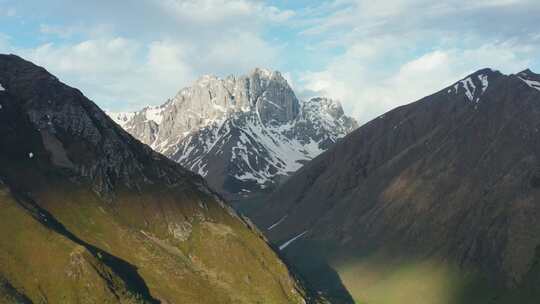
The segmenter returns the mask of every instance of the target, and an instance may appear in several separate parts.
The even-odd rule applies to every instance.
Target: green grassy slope
[[[135,294],[131,294],[117,274],[84,247],[64,236],[47,228],[37,220],[23,207],[16,200],[6,188],[2,187],[0,191],[0,211],[2,218],[0,222],[0,231],[4,231],[0,240],[0,273],[4,280],[6,303],[15,302],[16,294],[30,299],[35,303],[86,303],[90,302],[99,303],[140,303]]]
[[[54,172],[41,172],[39,163],[31,169],[18,165],[4,163],[3,172],[18,182],[15,192],[27,193],[28,198],[22,195],[15,200],[6,188],[0,200],[0,231],[12,231],[0,235],[1,253],[0,271],[17,290],[21,290],[34,302],[39,302],[41,297],[46,297],[50,303],[74,303],[88,301],[93,303],[136,302],[138,297],[147,302],[158,301],[165,303],[302,303],[302,291],[285,266],[260,235],[215,202],[216,197],[193,188],[166,188],[154,185],[135,193],[126,189],[118,191],[114,201],[108,204],[82,184],[69,182]],[[76,238],[76,242],[46,226],[46,222],[36,220],[32,214],[39,214],[42,209]],[[109,254],[133,267],[137,274],[133,279],[122,268],[112,269],[99,259],[101,254]],[[36,211],[26,205],[25,199],[37,206]]]
[[[116,125],[100,110],[79,92],[62,84],[44,70],[17,57],[0,55],[0,81],[7,90],[0,93],[0,229],[0,302],[63,303],[306,303],[305,290],[255,228],[237,215],[206,187],[202,179],[136,141]],[[40,119],[49,121],[39,127]]]

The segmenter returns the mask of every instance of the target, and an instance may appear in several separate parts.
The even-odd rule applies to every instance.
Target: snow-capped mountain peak
[[[273,71],[269,69],[263,68],[255,68],[252,72],[251,74],[257,74],[265,78],[270,79],[271,79],[275,72],[279,76],[279,72],[276,71],[276,72]]]
[[[193,171],[203,175],[214,188],[226,195],[239,195],[272,187],[282,178],[299,169],[302,165],[322,152],[339,139],[357,127],[356,121],[345,115],[339,102],[325,97],[319,97],[304,101],[298,100],[292,89],[280,72],[257,68],[246,75],[221,78],[210,75],[202,76],[190,87],[185,88],[161,106],[147,107],[135,113],[109,113],[126,130],[143,142]]]
[[[132,119],[135,114],[135,112],[112,112],[108,111],[107,114],[119,125],[123,127],[127,123]]]
[[[472,74],[457,82],[448,89],[448,93],[457,94],[463,94],[468,101],[476,103],[479,103],[482,95],[485,93],[489,86],[490,78],[494,75],[500,74],[499,72],[488,68],[477,71]]]

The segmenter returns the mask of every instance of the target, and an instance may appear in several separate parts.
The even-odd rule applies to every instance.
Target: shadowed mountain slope
[[[536,303],[540,298],[540,275],[538,267],[540,234],[540,76],[528,70],[515,75],[505,75],[485,68],[436,93],[411,104],[397,108],[364,125],[302,168],[268,199],[254,219],[271,239],[318,285],[322,279],[316,265],[304,265],[307,258],[319,255],[336,270],[354,297],[362,303],[513,303]]]

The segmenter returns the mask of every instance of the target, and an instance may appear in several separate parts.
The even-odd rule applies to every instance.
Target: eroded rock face
[[[224,120],[232,114],[240,112],[256,112],[263,124],[279,124],[293,120],[299,113],[299,102],[294,93],[280,73],[261,69],[256,69],[248,75],[239,77],[231,76],[224,79],[209,75],[204,76],[198,80],[190,87],[183,89],[174,97],[161,106],[149,107],[134,113],[111,113],[112,117],[127,130],[134,134],[142,141],[154,147],[166,147],[171,145],[170,140],[185,137],[187,133],[195,132],[209,124]]]
[[[0,81],[6,89],[3,94],[13,96],[11,101],[18,104],[3,104],[3,112],[7,113],[17,106],[22,107],[31,122],[42,135],[46,148],[54,160],[65,167],[70,168],[75,174],[92,180],[96,191],[105,196],[113,190],[114,184],[119,182],[135,188],[141,183],[147,183],[149,176],[167,176],[169,183],[192,174],[182,169],[169,169],[164,166],[146,169],[143,164],[153,159],[166,159],[147,147],[141,145],[129,135],[119,130],[111,119],[93,103],[88,101],[82,93],[61,83],[58,79],[43,69],[30,64],[21,64],[21,60],[14,60],[7,56],[0,63],[1,70]],[[27,153],[37,156],[37,151],[28,151]]]
[[[193,86],[183,89],[174,97],[161,106],[149,107],[135,113],[108,113],[116,122],[138,139],[189,169],[207,178],[213,187],[226,196],[237,197],[272,188],[279,180],[300,168],[302,164],[316,156],[357,127],[356,121],[345,115],[339,102],[326,98],[316,98],[306,101],[299,101],[285,79],[279,72],[262,69],[256,69],[246,76],[230,76],[224,79],[213,76],[205,76],[196,81]]]

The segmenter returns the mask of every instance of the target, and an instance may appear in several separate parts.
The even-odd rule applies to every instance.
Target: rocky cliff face
[[[485,68],[432,95],[384,114],[361,127],[302,168],[269,198],[255,220],[275,243],[307,273],[311,274],[315,284],[324,284],[325,277],[319,271],[328,263],[336,270],[354,297],[369,303],[413,302],[418,303],[535,303],[539,300],[540,196],[540,76],[528,70],[514,75],[506,75]],[[323,256],[319,270],[312,258],[318,253]]]
[[[204,76],[192,86],[182,90],[172,99],[157,107],[148,107],[135,113],[108,113],[112,118],[126,130],[143,142],[189,169],[207,178],[211,186],[226,196],[235,197],[271,188],[282,178],[297,170],[306,161],[310,160],[357,127],[356,121],[344,114],[339,102],[324,98],[316,98],[303,102],[299,101],[280,72],[256,69],[248,75],[239,77],[232,76],[222,79],[212,76]]]
[[[42,68],[13,55],[0,55],[0,302],[46,303],[303,303],[311,301],[304,289],[249,221],[240,217],[208,187],[202,178],[142,144],[122,129],[79,91],[65,85]]]

